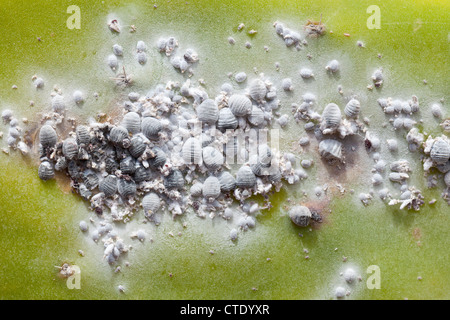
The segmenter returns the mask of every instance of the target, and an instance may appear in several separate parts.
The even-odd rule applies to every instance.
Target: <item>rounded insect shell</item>
[[[77,104],[82,104],[84,101],[84,97],[82,92],[78,90],[76,90],[75,92],[74,90],[73,96],[74,102]]]
[[[160,198],[156,193],[152,192],[149,192],[151,193],[146,194],[142,200],[142,205],[146,214],[152,214],[157,213],[161,206],[161,202]]]
[[[225,107],[220,110],[218,120],[217,126],[219,130],[224,131],[228,129],[236,129],[238,125],[238,121],[233,113],[230,108],[226,107]]]
[[[68,166],[68,161],[65,157],[61,157],[56,161],[54,169],[57,171],[61,171],[67,168]]]
[[[396,139],[388,139],[386,140],[388,149],[390,152],[397,152],[398,150],[398,143]]]
[[[167,177],[165,177],[164,181],[164,185],[166,189],[179,189],[183,187],[185,182],[184,179],[183,175],[180,170],[174,170],[171,171]]]
[[[326,65],[325,69],[333,73],[337,72],[338,71],[339,71],[340,64],[339,63],[337,60],[333,60],[329,62],[328,61],[327,67]]]
[[[305,227],[309,225],[310,220],[312,216],[310,209],[307,207],[299,205],[292,207],[289,211],[289,216],[292,222],[296,225],[301,227]]]
[[[160,121],[157,119],[153,117],[146,117],[142,119],[141,125],[142,131],[147,138],[153,140],[157,140],[159,137],[159,133],[162,129],[162,125]]]
[[[245,72],[240,72],[236,74],[235,77],[236,82],[240,83],[244,82],[247,78],[247,76]]]
[[[202,192],[204,197],[209,200],[209,199],[213,199],[217,198],[220,194],[221,192],[221,188],[220,183],[218,178],[213,176],[210,176],[204,181],[203,186]]]
[[[442,118],[443,116],[442,110],[439,104],[433,104],[431,108],[432,115],[437,118]]]
[[[82,176],[83,182],[88,190],[92,190],[96,188],[98,186],[99,180],[97,174],[90,170],[87,170],[83,172]]]
[[[83,125],[79,125],[76,129],[76,141],[78,145],[80,145],[84,144],[85,146],[89,145],[90,141],[90,135],[88,127]]]
[[[449,160],[450,156],[450,144],[446,141],[440,138],[438,138],[433,144],[431,148],[430,156],[433,161],[437,164],[444,164]]]
[[[265,84],[262,80],[258,79],[254,79],[250,84],[249,89],[249,94],[252,99],[256,101],[260,101],[264,99],[267,93],[267,88]]]
[[[182,150],[182,157],[184,161],[185,164],[201,164],[202,162],[202,146],[200,142],[197,138],[191,137],[187,139],[183,145]]]
[[[124,139],[128,138],[128,131],[125,127],[121,126],[116,126],[112,128],[109,134],[109,139],[113,144],[121,146],[123,143]]]
[[[109,197],[114,195],[117,191],[117,177],[114,175],[108,175],[99,182],[99,190],[104,193],[106,197]]]
[[[325,139],[319,143],[319,152],[320,156],[327,160],[341,160],[342,158],[342,143],[336,140],[330,139]]]
[[[204,148],[203,149],[202,154],[203,158],[203,162],[207,168],[208,167],[211,170],[215,170],[219,168],[223,165],[224,161],[224,157],[222,153],[214,147],[208,146]]]
[[[282,87],[284,91],[291,91],[293,88],[292,83],[292,79],[290,78],[286,78],[282,80]]]
[[[236,183],[237,187],[242,188],[253,188],[256,182],[256,177],[252,170],[249,166],[244,165],[237,171],[236,176]]]
[[[130,92],[128,95],[128,99],[133,102],[135,102],[139,100],[140,96],[141,95],[137,92]]]
[[[221,191],[225,192],[229,192],[236,188],[236,181],[232,174],[227,171],[225,171],[221,173],[218,178],[219,179]]]
[[[196,108],[197,116],[200,121],[211,124],[211,123],[215,123],[218,119],[219,115],[219,112],[218,107],[215,101],[211,99],[206,99]]]
[[[88,224],[83,220],[84,221],[80,221],[79,226],[79,227],[82,232],[84,232],[88,231]]]
[[[144,153],[146,149],[146,145],[141,137],[133,137],[131,140],[130,146],[128,149],[130,153],[134,158],[138,158],[139,157]]]
[[[117,184],[119,194],[124,198],[127,198],[135,195],[136,193],[136,186],[135,182],[131,179],[124,179],[122,178],[118,180],[118,186]]]
[[[334,103],[331,103],[327,105],[323,111],[322,116],[322,125],[326,128],[335,128],[339,126],[341,121],[341,112],[339,107]]]
[[[134,157],[129,156],[120,161],[120,169],[123,174],[133,174],[136,170]]]
[[[300,76],[305,79],[308,79],[314,77],[313,71],[311,69],[307,68],[302,68],[300,71]]]
[[[45,125],[40,128],[39,136],[40,142],[43,147],[54,147],[57,141],[57,135],[54,129],[49,125]]]
[[[148,160],[150,164],[153,168],[158,168],[162,167],[166,163],[167,157],[165,153],[162,149],[158,147],[154,147],[152,150],[154,157]]]
[[[350,100],[345,107],[344,110],[345,115],[349,118],[355,118],[359,115],[360,109],[360,102],[354,98]]]
[[[251,112],[252,108],[252,103],[249,98],[248,99],[245,95],[237,94],[233,94],[228,100],[228,105],[235,116],[245,116]]]
[[[55,173],[54,170],[53,165],[48,161],[43,161],[40,165],[38,169],[38,175],[40,179],[46,181],[51,179],[54,178]]]
[[[262,164],[261,165],[265,167],[269,167],[271,164],[272,159],[273,155],[271,150],[269,146],[267,144],[263,144],[258,147],[258,162]]]
[[[108,65],[112,70],[116,70],[118,66],[118,60],[116,55],[112,54],[108,56],[107,61]]]
[[[196,182],[191,186],[190,191],[191,196],[196,197],[200,197],[202,195],[203,191],[203,184],[199,182]]]
[[[118,44],[114,44],[112,48],[113,52],[116,56],[122,56],[123,54],[123,47]]]
[[[64,111],[66,106],[65,105],[64,99],[61,95],[57,94],[52,99],[52,108],[54,112],[60,113]]]
[[[63,154],[67,159],[71,160],[75,158],[78,154],[78,145],[75,138],[68,138],[63,142],[62,149]]]
[[[144,41],[141,40],[137,42],[136,49],[139,52],[143,52],[147,51],[147,47]]]
[[[127,129],[129,133],[135,134],[139,133],[141,130],[141,117],[135,112],[127,112],[129,113],[125,114],[123,119],[121,123],[122,126]]]
[[[137,183],[141,183],[141,182],[150,180],[151,174],[150,170],[140,165],[135,169],[135,171],[133,177],[135,182]]]
[[[254,126],[259,126],[263,124],[265,119],[265,115],[263,111],[259,107],[254,105],[252,108],[250,115],[248,117],[248,121]]]
[[[137,59],[138,63],[142,65],[146,64],[147,60],[147,54],[144,52],[138,52],[137,55]]]

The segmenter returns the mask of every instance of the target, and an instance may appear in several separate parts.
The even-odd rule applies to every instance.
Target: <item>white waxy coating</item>
[[[340,68],[339,62],[336,60],[330,60],[332,61],[328,62],[327,67],[326,65],[325,69],[333,73],[337,72],[338,70],[339,72],[339,66]]]
[[[235,81],[239,83],[240,83],[244,82],[247,78],[247,74],[244,72],[240,72],[235,75]]]
[[[182,148],[182,157],[184,161],[185,164],[201,164],[202,162],[202,146],[200,142],[201,141],[196,138],[192,137],[189,137],[185,142]]]
[[[308,207],[303,206],[299,205],[296,205],[289,210],[289,216],[292,222],[298,226],[305,227],[309,225],[310,220],[312,216],[311,212]]]
[[[116,55],[112,54],[108,56],[107,61],[108,65],[112,70],[116,70],[118,66],[118,60]]]
[[[204,148],[203,149],[202,155],[203,157],[203,161],[206,166],[207,167],[212,170],[215,170],[219,168],[223,165],[224,161],[224,157],[222,153],[214,147],[208,146]]]
[[[344,271],[343,276],[345,281],[350,284],[355,282],[357,278],[357,275],[354,269],[350,268],[348,268]]]
[[[253,105],[250,115],[248,117],[248,121],[254,126],[259,126],[263,124],[265,119],[265,116],[263,111],[257,106]]]
[[[52,100],[52,107],[53,111],[59,113],[64,111],[66,106],[65,105],[64,98],[60,95],[58,94],[54,96]]]
[[[225,192],[228,192],[232,190],[236,187],[236,181],[234,177],[227,171],[223,171],[218,178],[220,183],[221,190]]]
[[[161,202],[160,198],[156,193],[152,192],[151,192],[147,194],[146,194],[142,200],[142,205],[144,209],[146,214],[152,213],[157,213],[161,206]]]
[[[118,44],[114,44],[112,48],[113,52],[116,56],[122,56],[123,54],[123,47]]]
[[[282,87],[284,91],[291,91],[293,89],[292,80],[291,78],[284,78],[282,81]]]
[[[84,102],[84,98],[83,94],[80,90],[76,90],[75,92],[74,90],[73,97],[74,101],[76,104],[80,104]]]
[[[138,63],[142,65],[146,64],[147,60],[147,54],[144,52],[142,51],[137,53],[137,59]]]
[[[231,110],[235,116],[244,116],[250,113],[252,108],[252,104],[250,100],[245,95],[239,94],[233,94],[228,100],[228,104]]]
[[[144,41],[140,40],[137,42],[136,49],[139,52],[143,52],[147,51],[147,46]]]
[[[388,139],[386,140],[387,144],[388,150],[392,152],[397,152],[398,150],[398,143],[396,139]]]
[[[44,87],[44,83],[45,84],[43,79],[39,77],[34,80],[34,84],[37,89],[40,89]]]
[[[196,109],[198,119],[203,122],[211,124],[211,123],[215,123],[218,119],[219,115],[219,110],[217,105],[215,101],[211,99],[207,99],[201,103]]]
[[[213,199],[217,198],[220,194],[221,190],[220,187],[220,183],[217,177],[211,176],[204,181],[203,186],[202,192],[204,197],[209,200],[209,199]]]
[[[300,71],[300,76],[305,79],[310,79],[308,78],[314,77],[313,71],[311,69],[307,68],[301,68]]]
[[[83,219],[81,222],[80,220],[79,227],[82,232],[84,232],[88,231],[88,225]]]
[[[238,121],[233,113],[230,108],[226,107],[225,107],[220,110],[218,119],[217,128],[221,130],[232,129],[236,129],[238,125]]]
[[[259,79],[255,79],[250,83],[249,88],[249,93],[251,98],[256,101],[260,101],[264,99],[266,95],[267,91],[266,85],[263,81]]]
[[[338,286],[335,290],[335,294],[336,298],[339,298],[340,299],[345,297],[346,293],[346,292],[345,288]]]
[[[443,117],[443,113],[441,108],[439,104],[433,104],[431,108],[432,115],[437,118],[441,118]]]
[[[319,154],[324,158],[328,160],[335,160],[333,159],[341,160],[342,158],[342,143],[336,140],[331,139],[327,139],[322,141],[319,143]]]

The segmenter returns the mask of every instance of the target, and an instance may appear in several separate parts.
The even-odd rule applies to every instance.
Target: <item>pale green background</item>
[[[125,239],[135,247],[126,259],[132,265],[116,275],[102,258],[102,248],[79,231],[78,222],[92,214],[76,195],[63,193],[54,181],[44,183],[37,178],[37,166],[14,152],[8,156],[0,153],[0,299],[331,299],[336,284],[341,282],[339,274],[348,264],[357,269],[364,280],[353,289],[349,299],[448,299],[450,290],[449,257],[449,208],[440,199],[441,182],[436,190],[426,190],[419,162],[415,166],[413,180],[429,200],[434,197],[439,202],[418,212],[404,212],[386,206],[378,200],[365,209],[354,195],[334,196],[330,205],[332,212],[317,230],[302,230],[293,226],[285,215],[289,197],[294,202],[303,202],[301,192],[317,185],[315,179],[325,175],[313,168],[307,181],[297,186],[291,186],[273,198],[274,209],[258,216],[256,229],[242,234],[236,244],[228,240],[229,226],[222,220],[202,220],[191,214],[174,222],[167,216],[160,228],[144,225],[155,242],[138,243]],[[328,101],[343,101],[337,93],[337,84],[342,84],[346,93],[365,95],[362,114],[369,117],[373,126],[386,120],[375,102],[378,96],[397,96],[407,100],[415,93],[421,101],[425,129],[434,133],[441,132],[426,110],[429,104],[449,97],[449,1],[196,1],[36,1],[22,2],[1,0],[0,5],[0,109],[12,108],[18,118],[39,119],[40,112],[49,109],[49,91],[55,83],[69,96],[78,87],[89,95],[83,108],[71,107],[71,114],[84,119],[116,106],[117,98],[126,94],[113,86],[105,60],[113,43],[119,42],[130,53],[139,39],[152,46],[160,36],[176,35],[180,42],[180,51],[192,46],[200,54],[200,63],[194,67],[194,80],[205,78],[207,92],[213,96],[230,72],[244,71],[253,76],[253,66],[276,81],[287,75],[293,77],[296,90],[292,97],[280,92],[283,112],[290,113],[290,102],[296,101],[305,88],[316,92],[321,106]],[[125,58],[136,84],[132,89],[145,93],[155,85],[173,79],[182,81],[183,77],[173,70],[168,61],[151,47],[149,51],[149,62],[143,67],[135,64],[131,54]],[[309,40],[309,45],[299,52],[287,49],[271,27],[276,19],[299,31],[308,18],[319,19],[321,14],[326,25],[333,33],[316,40]],[[328,78],[321,68],[314,83],[306,85],[299,79],[297,71],[302,65],[321,66],[334,57],[340,59],[343,69],[341,79]],[[57,278],[56,266],[64,261],[73,263],[81,267],[81,290],[68,290],[64,281]],[[382,91],[369,93],[366,89],[371,71],[381,65],[388,76]],[[377,264],[381,270],[381,290],[369,290],[365,287],[366,267]],[[81,10],[81,30],[69,30],[66,26],[67,6],[77,4]],[[368,30],[366,8],[373,3],[381,7],[381,30]],[[282,134],[282,148],[287,151],[303,132],[303,128],[292,123]],[[111,34],[105,25],[110,17],[117,17],[124,23],[137,25],[136,33],[130,34],[126,26],[120,35]],[[371,180],[368,176],[345,187],[367,192]],[[37,92],[30,81],[35,73],[47,80],[45,90]],[[259,33],[253,38],[236,30],[240,22]],[[412,233],[417,227],[421,230],[420,247]],[[384,138],[394,135],[389,127],[379,134]],[[232,48],[226,41],[232,35],[238,42]],[[120,294],[116,288],[120,284],[126,286],[126,294]],[[277,60],[281,65],[280,76],[273,66]],[[365,49],[355,47],[358,39],[365,43]],[[371,166],[369,159],[361,159],[361,166]],[[244,46],[250,40],[254,46],[249,51]],[[91,97],[94,92],[101,94],[97,102]],[[80,248],[87,254],[84,258],[77,255]],[[304,248],[309,250],[309,260],[305,259]],[[29,107],[29,100],[35,100],[35,107]],[[264,45],[271,47],[267,54],[263,49]],[[314,55],[310,62],[306,57],[307,53]],[[449,115],[448,103],[442,106]],[[142,221],[142,211],[136,220]],[[189,226],[183,230],[182,221]],[[7,132],[2,123],[0,130]]]

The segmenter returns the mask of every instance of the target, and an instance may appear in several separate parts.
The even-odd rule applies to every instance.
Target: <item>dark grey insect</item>
[[[49,161],[43,161],[40,165],[38,169],[38,175],[40,179],[45,181],[49,180],[53,178],[55,174],[53,166]]]
[[[95,173],[91,170],[87,170],[83,172],[82,175],[83,182],[88,190],[92,190],[96,188],[98,186],[99,180],[99,179],[96,173]]]
[[[128,156],[120,161],[120,169],[123,174],[126,174],[131,175],[135,172],[136,168],[136,164],[134,158],[130,156]]]
[[[57,141],[57,136],[55,130],[49,125],[44,125],[40,130],[39,137],[41,145],[45,148],[46,147],[54,147]]]
[[[104,193],[106,197],[109,197],[114,195],[117,191],[117,177],[114,175],[109,175],[103,179],[99,182],[99,190]]]
[[[136,186],[135,182],[131,179],[127,179],[121,178],[118,181],[118,191],[120,195],[124,198],[128,198],[134,196],[136,193]]]
[[[63,142],[62,149],[63,155],[69,160],[71,160],[75,158],[78,154],[78,145],[75,138],[68,138]]]
[[[119,167],[119,163],[113,157],[109,157],[105,159],[105,169],[107,173],[113,174]]]
[[[141,128],[142,126],[142,131],[147,138],[153,140],[155,140],[159,138],[159,133],[162,129],[162,125],[160,121],[157,119],[153,117],[146,117],[142,119]]]
[[[90,135],[88,126],[80,125],[76,127],[76,141],[78,145],[80,145],[84,144],[85,146],[89,145],[90,141]]]
[[[147,169],[141,165],[139,165],[136,169],[133,177],[135,182],[138,183],[150,180],[151,174],[150,170],[148,169]]]
[[[114,144],[120,146],[122,145],[124,140],[128,138],[128,133],[127,129],[122,126],[116,126],[112,128],[109,134],[109,140]]]
[[[131,140],[131,141],[130,145],[128,149],[130,153],[134,158],[138,158],[139,157],[144,153],[146,149],[146,145],[141,137],[133,137]]]
[[[171,171],[167,177],[165,177],[164,181],[164,185],[166,189],[179,189],[183,187],[185,182],[184,183],[184,179],[183,175],[180,170],[175,169]]]
[[[163,166],[166,162],[167,158],[165,153],[162,149],[158,147],[154,147],[152,150],[152,155],[153,153],[154,157],[148,159],[150,165],[154,168],[159,168]]]

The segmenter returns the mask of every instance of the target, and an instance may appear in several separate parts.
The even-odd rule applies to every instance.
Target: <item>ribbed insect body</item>
[[[41,127],[39,135],[40,142],[43,147],[52,147],[56,144],[57,140],[57,136],[55,130],[49,125],[45,125]]]
[[[252,99],[256,101],[262,101],[265,97],[267,92],[267,88],[265,84],[262,80],[258,79],[254,79],[250,84],[249,89],[249,94]]]
[[[342,152],[342,143],[336,140],[330,139],[325,139],[319,143],[319,153],[321,157],[327,160],[342,160],[343,157]]]
[[[182,148],[182,157],[184,161],[185,164],[201,164],[202,162],[202,146],[200,142],[197,138],[191,137],[185,141],[185,142]]]
[[[255,175],[249,166],[244,165],[240,168],[236,174],[236,183],[237,187],[242,188],[253,188],[256,182],[256,177]]]
[[[252,107],[252,103],[249,98],[248,99],[245,95],[237,94],[233,94],[228,100],[228,105],[235,116],[245,116],[251,112]]]
[[[141,125],[142,131],[147,138],[153,140],[155,140],[159,138],[159,133],[162,129],[162,125],[160,121],[157,119],[153,117],[144,117],[142,120]]]
[[[109,197],[114,195],[117,191],[117,177],[114,175],[109,175],[102,179],[99,183],[99,190],[104,193],[106,197]]]
[[[196,109],[198,120],[209,124],[215,123],[218,119],[219,115],[219,113],[218,107],[215,101],[211,99],[205,99]]]
[[[204,181],[203,186],[203,196],[208,200],[217,198],[220,194],[221,191],[219,179],[217,177],[211,176]]]

